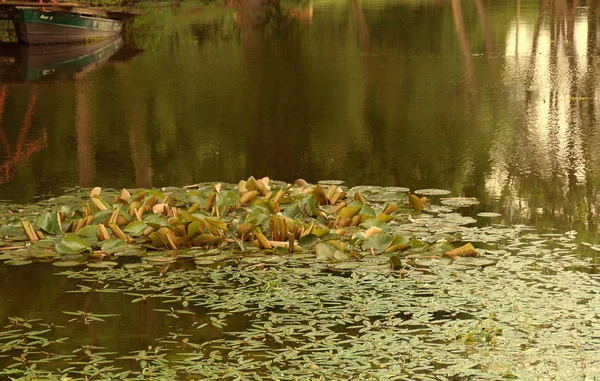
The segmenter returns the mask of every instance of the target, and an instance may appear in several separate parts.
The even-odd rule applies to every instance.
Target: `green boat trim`
[[[93,40],[98,40],[116,36],[121,33],[123,22],[119,20],[95,17],[74,11],[48,10],[30,7],[17,7],[15,11],[15,18],[13,20],[19,41],[28,44],[40,44],[59,43],[82,42]]]

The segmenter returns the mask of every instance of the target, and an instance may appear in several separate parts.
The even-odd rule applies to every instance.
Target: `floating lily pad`
[[[459,257],[454,260],[454,263],[460,265],[467,266],[482,267],[495,265],[498,261],[497,260],[483,257]]]
[[[449,265],[453,263],[453,261],[451,258],[443,256],[444,257],[434,256],[424,256],[413,259],[413,263],[415,266],[426,267],[430,267],[436,265]]]
[[[108,240],[103,242],[101,248],[102,251],[106,253],[113,253],[119,251],[119,249],[127,245],[125,241],[118,239],[110,239]]]
[[[143,258],[145,261],[153,263],[171,263],[176,261],[176,258],[172,257],[160,256],[154,256],[150,257],[147,257]]]
[[[18,266],[31,264],[33,262],[30,260],[8,260],[4,262],[4,264],[14,266]]]
[[[0,261],[9,260],[14,259],[14,255],[13,255],[9,253],[3,253],[5,254],[0,254]]]
[[[84,264],[86,262],[70,261],[56,261],[52,263],[53,266],[60,267],[72,267]]]
[[[442,189],[419,189],[414,191],[415,194],[418,194],[426,196],[437,196],[446,195],[451,193],[451,191]]]
[[[455,197],[451,198],[442,198],[440,202],[444,205],[451,206],[456,208],[465,207],[471,206],[479,204],[479,200],[475,198],[459,197]]]
[[[91,262],[87,264],[88,267],[93,268],[110,268],[118,265],[118,263],[113,261],[101,261],[99,262]]]
[[[130,233],[135,236],[139,236],[140,235],[147,229],[149,225],[148,225],[142,221],[133,221],[123,228],[123,231],[126,232]]]
[[[498,213],[492,212],[481,212],[477,214],[477,216],[486,218],[490,218],[501,217],[502,215]]]
[[[150,269],[155,268],[151,265],[146,263],[127,263],[129,264],[124,264],[123,267],[127,269]]]
[[[202,260],[198,260],[194,261],[195,264],[200,265],[211,265],[217,262],[213,261],[215,260],[211,260],[201,259]]]
[[[317,184],[326,185],[337,185],[335,186],[341,185],[345,183],[345,181],[341,180],[322,180],[317,182],[319,183]]]
[[[84,240],[79,237],[75,234],[70,233],[64,236],[59,243],[56,244],[56,249],[58,253],[63,254],[75,254],[84,252],[91,251],[91,246]]]

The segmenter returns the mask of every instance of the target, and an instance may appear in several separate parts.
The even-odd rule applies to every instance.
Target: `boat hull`
[[[85,42],[96,41],[120,35],[123,25],[122,21],[88,16],[73,12],[57,11],[47,11],[37,8],[16,8],[14,23],[17,36],[20,42],[31,45],[40,44],[67,43]]]

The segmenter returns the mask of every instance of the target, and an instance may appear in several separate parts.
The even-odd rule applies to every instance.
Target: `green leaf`
[[[143,218],[143,222],[144,222],[148,225],[153,227],[153,228],[157,229],[161,227],[170,226],[168,222],[163,216],[156,213],[146,213]]]
[[[358,213],[360,215],[364,215],[375,216],[376,214],[372,207],[366,204],[362,206],[362,207]]]
[[[324,243],[318,243],[315,247],[316,256],[318,260],[328,260],[334,258],[334,254],[336,250],[334,247],[328,244]]]
[[[148,226],[147,224],[142,221],[133,221],[124,227],[122,231],[130,233],[134,236],[140,236]]]
[[[313,234],[308,234],[298,239],[298,244],[303,247],[309,249],[311,248],[319,242],[319,237]]]
[[[199,221],[191,221],[187,226],[187,230],[186,232],[188,237],[193,238],[196,234],[201,225],[201,222]]]
[[[91,246],[87,242],[76,235],[76,234],[71,233],[64,236],[56,245],[56,250],[61,254],[76,254],[91,251]]]
[[[120,239],[114,238],[115,239],[110,239],[103,242],[101,248],[102,251],[109,254],[120,250],[116,250],[121,247],[126,246],[126,242],[125,242]]]
[[[63,233],[58,212],[44,212],[37,218],[36,225],[45,232],[49,234],[56,235]]]
[[[96,224],[103,223],[112,215],[113,211],[111,210],[107,210],[103,211],[100,211],[94,214],[94,218],[93,223]]]
[[[306,195],[306,196],[302,198],[299,205],[302,212],[306,214],[307,215],[314,217],[318,215],[318,211],[317,204],[315,197],[311,195]],[[288,216],[291,218],[297,217],[295,216]]]
[[[240,199],[238,195],[231,191],[225,191],[217,194],[217,199],[215,205],[219,211],[221,216],[225,215],[226,212],[230,210],[231,207],[238,203]]]
[[[96,238],[98,234],[98,229],[97,225],[89,225],[80,229],[77,233],[77,235],[88,238]]]
[[[361,224],[360,223],[360,227],[366,230],[372,226],[374,226],[378,227],[384,231],[385,232],[389,232],[390,228],[388,224],[376,218],[369,218]]]
[[[381,253],[385,251],[392,243],[394,239],[394,237],[390,235],[384,234],[377,234],[367,239],[363,243],[363,247],[365,250],[369,250],[372,248],[377,253]]]

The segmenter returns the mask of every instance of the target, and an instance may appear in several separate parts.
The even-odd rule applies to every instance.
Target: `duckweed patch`
[[[413,380],[587,378],[600,377],[600,300],[596,245],[577,242],[575,232],[543,234],[525,226],[501,226],[469,227],[472,219],[455,212],[464,202],[441,206],[420,197],[423,209],[411,207],[408,189],[371,187],[347,189],[334,180],[314,186],[298,181],[294,186],[250,178],[236,186],[205,184],[184,189],[122,191],[76,190],[62,197],[23,208],[12,206],[2,216],[3,261],[33,263],[20,266],[49,266],[53,280],[62,279],[77,309],[58,308],[58,315],[6,318],[0,336],[0,376],[10,379],[137,380],[221,379],[294,380],[302,379]],[[124,352],[119,337],[102,335],[108,327],[123,326],[122,335],[153,323],[144,344]],[[105,311],[108,303],[122,306],[116,311]]]

